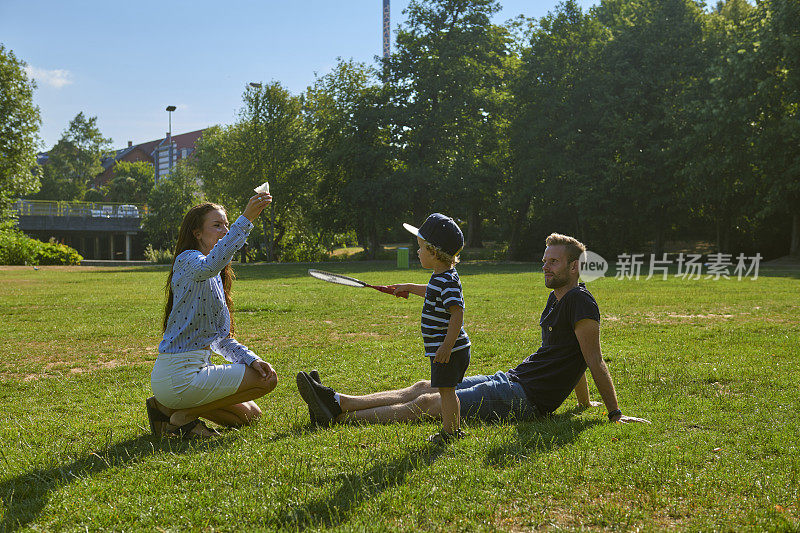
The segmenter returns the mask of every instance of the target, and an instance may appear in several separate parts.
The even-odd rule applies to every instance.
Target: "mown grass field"
[[[427,376],[428,366],[421,354],[418,326],[420,299],[401,300],[367,289],[353,289],[322,283],[305,275],[309,265],[241,265],[235,286],[237,337],[273,364],[282,380],[274,393],[259,401],[266,415],[260,424],[202,444],[150,440],[143,403],[149,394],[149,373],[157,352],[166,267],[110,269],[74,268],[0,269],[0,344],[0,531],[31,530],[460,530],[605,529],[628,530],[800,530],[800,323],[800,280],[797,275],[776,274],[763,267],[758,280],[599,280],[588,285],[601,307],[603,348],[624,413],[651,419],[652,425],[607,424],[604,408],[580,410],[571,396],[553,418],[534,422],[468,426],[469,437],[443,449],[428,447],[425,438],[439,428],[436,422],[382,426],[342,426],[314,431],[293,382],[297,370],[320,369],[323,381],[345,392],[362,393],[403,386]],[[540,344],[538,318],[548,293],[537,265],[468,263],[459,266],[467,303],[466,326],[474,345],[470,373],[491,373],[513,367]],[[341,263],[322,266],[375,283],[425,282],[428,274],[418,268],[399,272],[387,263]],[[600,400],[590,380],[593,399]]]

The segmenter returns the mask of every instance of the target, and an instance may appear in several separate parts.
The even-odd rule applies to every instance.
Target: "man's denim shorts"
[[[521,384],[510,380],[505,372],[500,371],[492,376],[480,375],[467,377],[456,387],[456,393],[460,403],[460,410],[462,418],[476,418],[486,421],[509,420],[530,420],[541,416],[539,410],[528,400]]]

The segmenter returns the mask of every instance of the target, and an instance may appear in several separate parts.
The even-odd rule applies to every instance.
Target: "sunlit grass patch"
[[[322,431],[308,426],[308,412],[293,383],[296,371],[318,368],[324,382],[346,393],[366,393],[403,386],[428,376],[427,360],[422,356],[418,320],[422,301],[399,299],[373,291],[329,285],[306,276],[307,265],[238,265],[235,291],[237,338],[271,362],[279,372],[279,388],[259,402],[265,413],[261,423],[202,444],[150,440],[144,409],[160,328],[166,267],[111,269],[7,269],[0,271],[3,357],[0,371],[0,530],[156,529],[273,530],[478,530],[581,529],[796,530],[800,525],[800,430],[797,425],[800,342],[798,278],[763,275],[756,281],[599,280],[588,285],[601,306],[603,350],[624,412],[653,420],[651,426],[608,425],[603,408],[580,410],[572,397],[550,418],[534,422],[466,423],[469,437],[443,449],[431,449],[424,440],[440,426],[436,421],[380,426],[345,425]],[[536,265],[466,262],[459,266],[467,304],[466,326],[474,345],[470,374],[507,370],[536,349],[540,341],[538,321],[547,293]],[[323,269],[351,274],[374,283],[425,282],[429,274],[419,269],[397,270],[392,263],[327,263]]]

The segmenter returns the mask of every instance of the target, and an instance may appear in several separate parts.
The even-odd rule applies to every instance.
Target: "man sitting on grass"
[[[585,371],[588,366],[605,405],[610,422],[650,422],[644,419],[624,416],[618,405],[614,385],[601,354],[599,327],[600,314],[596,301],[579,279],[579,257],[586,247],[574,238],[554,233],[547,237],[542,266],[546,287],[552,289],[541,316],[542,344],[538,350],[513,369],[490,376],[483,375],[467,377],[456,388],[462,417],[489,421],[507,419],[527,420],[550,414],[557,409],[574,389],[581,407],[601,405],[590,401]],[[340,394],[320,383],[317,372],[303,375],[313,385],[303,399],[308,403],[313,423],[327,426],[334,422],[357,421],[381,423],[416,420],[429,416],[440,417],[442,409],[440,396],[428,381],[420,381],[410,387],[360,396]]]

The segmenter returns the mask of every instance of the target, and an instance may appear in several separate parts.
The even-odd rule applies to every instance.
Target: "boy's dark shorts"
[[[463,379],[470,362],[470,347],[451,352],[450,360],[446,363],[436,363],[433,356],[430,357],[431,365],[431,386],[436,388],[443,387],[456,387]]]

